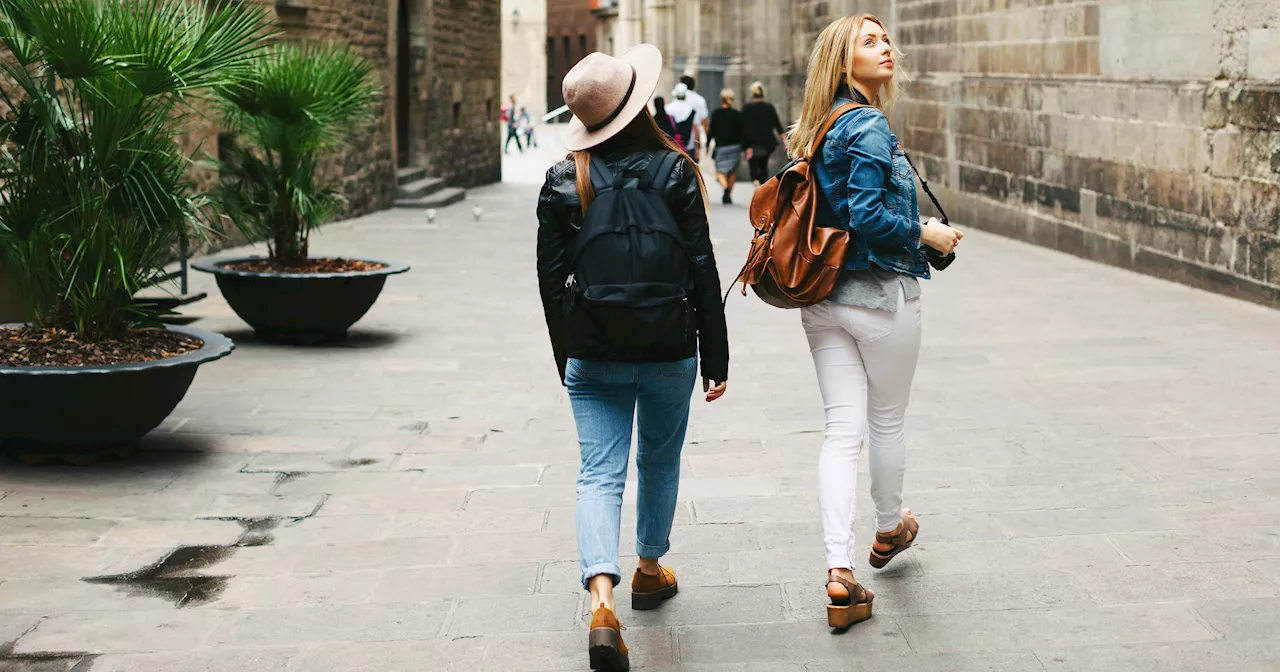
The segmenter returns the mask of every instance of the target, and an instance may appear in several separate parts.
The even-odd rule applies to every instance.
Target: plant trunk
[[[308,244],[302,236],[302,228],[298,217],[288,206],[289,201],[283,200],[284,205],[277,208],[275,220],[274,257],[276,262],[286,267],[301,267],[306,264],[308,256]]]

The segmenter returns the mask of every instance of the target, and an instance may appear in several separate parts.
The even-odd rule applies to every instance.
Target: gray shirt
[[[907,302],[921,295],[919,280],[913,276],[886,270],[873,264],[869,269],[854,271],[844,270],[841,274],[827,300],[839,304],[855,306],[897,313],[900,286]]]

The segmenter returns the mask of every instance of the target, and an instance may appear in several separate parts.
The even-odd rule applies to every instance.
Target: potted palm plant
[[[166,418],[185,394],[199,365],[226,356],[234,346],[226,337],[199,329],[162,326],[149,304],[134,299],[138,292],[162,281],[164,266],[181,235],[197,231],[204,201],[194,194],[187,173],[192,161],[176,140],[200,92],[230,85],[253,73],[250,66],[266,44],[267,13],[256,3],[215,5],[179,0],[0,0],[0,43],[6,52],[0,70],[8,85],[0,87],[0,252],[13,278],[27,321],[0,327],[0,444],[30,456],[60,456],[79,462],[134,443]]]
[[[319,43],[302,44],[278,43],[255,66],[254,76],[218,92],[226,127],[241,141],[221,149],[224,156],[215,163],[222,177],[214,193],[226,215],[251,242],[267,241],[269,256],[197,261],[192,267],[216,275],[218,286],[232,309],[253,328],[259,339],[297,343],[313,343],[343,338],[350,326],[360,319],[376,301],[388,276],[409,270],[405,264],[366,259],[310,257],[309,235],[320,225],[341,213],[346,201],[335,185],[323,179],[321,167],[327,155],[346,143],[352,131],[372,121],[379,90],[370,77],[374,66],[348,47]]]

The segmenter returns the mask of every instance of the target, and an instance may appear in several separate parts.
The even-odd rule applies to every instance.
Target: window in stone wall
[[[461,102],[454,102],[452,107],[453,125],[454,128],[460,128],[461,122]]]
[[[493,99],[486,99],[485,106],[486,111],[485,116],[485,120],[493,120]]]
[[[584,33],[579,36],[580,58],[585,58],[588,52],[588,46],[587,37]]]
[[[563,52],[565,60],[565,69],[566,73],[576,61],[573,59],[571,49],[571,38],[568,36],[563,36]]]

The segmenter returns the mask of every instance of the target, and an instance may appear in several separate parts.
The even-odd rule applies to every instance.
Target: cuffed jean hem
[[[670,544],[658,546],[648,545],[637,542],[636,547],[637,555],[642,558],[658,559],[665,555],[670,549]]]
[[[584,590],[589,590],[588,582],[596,576],[603,575],[608,575],[611,577],[613,586],[616,587],[621,583],[621,571],[618,565],[610,563],[603,563],[588,567],[582,574],[582,583]]]

